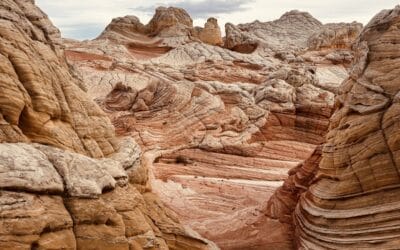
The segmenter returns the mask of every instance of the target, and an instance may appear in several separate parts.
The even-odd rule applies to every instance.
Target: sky
[[[281,15],[290,10],[296,9],[308,12],[323,23],[338,22],[349,22],[356,21],[367,24],[370,19],[381,10],[393,8],[397,4],[399,4],[399,0],[336,0],[332,1],[310,0],[166,0],[162,1],[158,0],[36,0],[36,4],[49,16],[52,21],[61,31],[63,37],[82,40],[96,38],[113,18],[128,15],[134,15],[140,18],[141,22],[145,24],[150,20],[154,13],[155,8],[159,6],[171,6],[184,8],[191,16],[196,26],[203,26],[208,17],[216,17],[223,31],[225,22],[230,22],[234,24],[246,23],[258,20],[263,22],[278,19]]]

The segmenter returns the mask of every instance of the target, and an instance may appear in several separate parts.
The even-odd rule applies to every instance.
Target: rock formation
[[[31,4],[20,1],[4,1],[0,6],[4,11],[11,9],[4,14],[1,23],[0,37],[1,41],[1,55],[0,66],[2,74],[0,98],[0,119],[1,123],[0,132],[0,142],[36,142],[59,147],[95,157],[102,157],[114,152],[114,132],[111,124],[105,115],[84,93],[80,88],[77,80],[68,72],[68,68],[60,47],[61,40],[57,29],[53,27],[45,15],[36,8],[30,9]]]
[[[175,211],[182,222],[191,227],[205,237],[214,241],[223,249],[293,249],[294,230],[290,218],[299,197],[305,190],[299,188],[287,197],[288,189],[297,182],[307,186],[315,173],[321,145],[329,125],[329,120],[334,108],[334,96],[338,91],[340,83],[347,77],[348,62],[327,60],[325,51],[347,53],[352,57],[354,53],[351,47],[334,46],[340,39],[332,39],[326,42],[331,44],[330,48],[311,47],[311,37],[323,37],[322,33],[330,26],[345,29],[359,24],[339,24],[324,26],[309,14],[296,11],[289,12],[277,21],[234,26],[227,25],[226,49],[219,46],[219,35],[206,35],[210,40],[206,43],[200,39],[192,39],[210,33],[218,34],[216,19],[209,19],[204,29],[198,28],[191,30],[191,39],[180,39],[183,28],[176,29],[177,20],[188,20],[180,9],[160,8],[147,26],[138,25],[136,17],[115,18],[99,38],[93,41],[75,42],[65,40],[67,58],[82,75],[90,96],[98,103],[111,119],[118,135],[134,137],[143,151],[142,164],[148,168],[153,189],[168,206]],[[286,185],[268,204],[269,199],[288,177],[287,172],[294,168]],[[278,202],[281,196],[292,204],[285,208]],[[141,31],[143,27],[153,27],[152,37]],[[165,25],[165,16],[171,16],[171,26]],[[180,21],[179,27],[187,27],[189,22]],[[356,34],[346,38],[356,40]],[[260,33],[264,39],[257,39]]]
[[[223,41],[221,35],[220,26],[219,28],[218,22],[216,18],[209,18],[206,23],[205,22],[204,28],[197,27],[196,26],[192,32],[192,35],[197,38],[201,41],[208,44],[221,46],[223,45]]]
[[[109,24],[99,37],[98,39],[108,39],[117,41],[119,45],[123,41],[138,42],[146,44],[150,47],[146,48],[151,50],[151,47],[159,47],[161,41],[163,46],[172,46],[174,47],[193,40],[202,42],[213,45],[223,45],[220,28],[216,18],[209,18],[205,24],[204,28],[198,27],[193,27],[193,21],[189,15],[184,9],[171,7],[158,7],[156,10],[154,15],[147,25],[142,24],[138,18],[134,16],[128,16],[116,18]],[[161,39],[151,39],[155,37],[160,38]],[[152,42],[152,46],[148,45]]]
[[[174,214],[167,209],[155,195],[148,184],[147,168],[140,162],[141,150],[133,139],[116,137],[109,118],[83,91],[84,85],[65,59],[59,31],[51,24],[46,15],[35,6],[33,1],[5,0],[0,3],[0,158],[0,249],[177,249],[216,249],[215,245],[179,223]]]
[[[167,8],[163,7],[158,7],[153,17],[150,21],[147,26],[147,32],[149,32],[151,36],[169,37],[186,36],[189,34],[189,29],[193,27],[193,21],[189,15],[184,9],[171,7]]]
[[[380,13],[363,29],[360,23],[323,24],[305,12],[289,11],[276,21],[234,25],[226,24],[226,36],[223,41],[217,20],[209,17],[204,28],[196,27],[186,11],[179,8],[157,8],[154,16],[146,26],[135,16],[115,17],[98,38],[82,42],[61,38],[58,31],[32,1],[5,0],[0,3],[0,243],[0,249],[219,249],[396,249],[399,243],[397,216],[398,166],[400,162],[398,129],[400,94],[399,72],[400,6]]]
[[[242,24],[235,26],[230,23],[226,24],[226,33],[225,46],[226,48],[241,52],[242,48],[248,46],[259,46],[263,49],[276,52],[281,51],[294,51],[308,47],[307,46],[307,41],[312,34],[322,28],[323,26],[320,22],[308,13],[295,10],[286,13],[277,20],[270,22],[264,22],[256,21],[252,23]]]
[[[399,209],[398,201],[399,183],[398,165],[400,160],[398,127],[400,123],[399,106],[400,81],[398,76],[400,64],[400,5],[392,10],[384,10],[374,17],[364,29],[356,42],[356,57],[348,79],[344,82],[336,99],[337,110],[332,117],[326,144],[322,150],[322,157],[314,184],[302,195],[295,212],[297,243],[300,248],[309,249],[391,249],[398,248],[400,238],[398,232],[399,223],[397,216]]]
[[[362,29],[362,24],[355,22],[347,24],[326,24],[320,31],[316,32],[309,38],[307,43],[309,50],[303,57],[307,60],[315,61],[319,61],[321,63],[345,64],[349,65],[353,60],[352,44],[357,37],[360,33]]]

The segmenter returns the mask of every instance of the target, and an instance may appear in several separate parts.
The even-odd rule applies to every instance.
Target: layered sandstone
[[[400,5],[392,10],[384,10],[374,17],[364,29],[356,43],[356,58],[349,77],[343,84],[336,100],[337,110],[332,117],[326,144],[322,150],[322,157],[314,183],[302,196],[294,212],[298,247],[306,249],[396,249],[399,243],[398,202],[399,183],[398,166],[400,157],[399,152],[399,94],[400,82],[398,77],[400,64]]]
[[[206,23],[205,22],[204,28],[197,27],[192,31],[192,35],[197,38],[201,41],[208,44],[215,45],[223,45],[223,42],[220,29],[218,22],[216,18],[209,18]]]
[[[307,40],[312,34],[323,27],[322,23],[310,15],[309,13],[294,10],[286,13],[277,20],[269,22],[264,22],[256,21],[246,24],[240,24],[236,26],[228,22],[225,27],[226,31],[225,46],[226,48],[241,52],[248,51],[248,48],[253,47],[260,47],[259,49],[276,52],[281,51],[287,51],[292,52],[307,47]]]
[[[4,13],[2,16],[0,33],[1,45],[0,65],[2,76],[0,98],[0,119],[1,123],[0,134],[0,142],[36,142],[55,146],[95,157],[102,157],[114,152],[114,132],[111,124],[104,114],[84,93],[79,86],[79,81],[70,74],[60,46],[61,39],[58,30],[53,26],[44,14],[30,3],[22,1],[2,1],[1,6]]]
[[[399,112],[399,39],[400,7],[381,12],[362,31],[359,23],[322,24],[308,13],[290,11],[274,22],[226,25],[225,48],[221,47],[220,31],[216,19],[209,19],[204,28],[193,28],[192,20],[185,10],[174,8],[158,8],[150,24],[144,25],[133,15],[115,19],[97,40],[82,42],[65,40],[67,58],[72,65],[66,62],[59,32],[31,1],[7,0],[0,3],[0,68],[1,72],[0,115],[0,249],[214,249],[218,248],[186,226],[191,226],[203,236],[213,240],[223,249],[394,249],[398,244],[397,210],[399,138],[397,131]]]
[[[218,25],[217,19],[213,18],[208,19],[203,28],[199,27],[193,27],[193,20],[185,10],[181,8],[169,7],[158,7],[152,19],[146,25],[142,24],[136,16],[128,16],[116,18],[109,24],[99,37],[98,39],[104,39],[117,40],[120,45],[121,41],[125,41],[148,44],[151,41],[153,41],[153,46],[148,46],[147,50],[151,50],[152,47],[159,47],[161,42],[165,46],[171,46],[175,47],[191,41],[199,41],[213,45],[223,45],[220,28]]]
[[[345,24],[327,24],[320,30],[312,35],[307,42],[309,51],[302,55],[306,60],[317,61],[322,64],[339,64],[349,65],[354,60],[354,54],[352,50],[352,46],[354,41],[359,35],[362,29],[362,24],[355,22],[351,23]]]
[[[190,229],[181,225],[175,215],[163,205],[151,190],[148,180],[147,168],[141,161],[141,150],[133,139],[116,137],[113,127],[108,117],[84,92],[85,85],[65,59],[59,31],[53,26],[45,14],[30,1],[16,0],[5,0],[0,3],[0,188],[0,249],[177,249],[216,249],[215,245],[202,238]]]
[[[347,74],[348,63],[325,60],[323,55],[313,55],[323,49],[309,48],[309,39],[323,32],[325,26],[306,12],[291,11],[275,22],[246,24],[243,30],[234,28],[237,35],[226,35],[235,41],[233,47],[224,48],[196,40],[176,39],[172,33],[150,37],[139,33],[142,26],[136,24],[136,19],[131,17],[114,20],[98,39],[79,43],[66,41],[68,59],[79,71],[87,86],[89,96],[95,100],[110,117],[118,135],[134,137],[143,150],[142,165],[149,168],[153,189],[170,208],[175,211],[184,224],[191,226],[203,236],[213,240],[223,249],[293,249],[294,235],[290,217],[298,198],[306,190],[298,187],[295,192],[287,196],[291,186],[301,182],[306,187],[315,173],[319,149],[329,126],[329,120],[334,108],[334,97]],[[268,203],[269,199],[287,178],[289,169],[291,177],[285,188]],[[345,50],[352,56],[352,47],[338,48],[332,45],[331,51]],[[287,208],[272,200],[279,200],[281,196],[290,203]],[[216,29],[216,20],[210,19],[205,29]],[[164,22],[159,24],[152,22],[152,27],[165,27]],[[256,34],[264,34],[262,39],[252,39]],[[351,24],[335,24],[344,29]],[[162,13],[176,13],[164,8]],[[153,20],[157,20],[161,16],[157,13]],[[129,33],[128,25],[134,26]],[[138,44],[145,45],[138,49]]]

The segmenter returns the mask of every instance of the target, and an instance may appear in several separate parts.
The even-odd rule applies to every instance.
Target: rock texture
[[[133,139],[116,137],[114,128],[106,114],[84,92],[85,87],[78,74],[65,59],[59,31],[54,27],[43,12],[34,5],[34,1],[16,0],[5,0],[0,3],[0,190],[0,249],[184,249],[218,249],[213,243],[204,239],[190,229],[181,225],[176,217],[152,192],[148,180],[148,169],[141,161],[141,150]]]
[[[0,83],[1,90],[0,97],[0,142],[36,142],[55,146],[95,157],[101,157],[114,152],[114,132],[111,124],[104,114],[84,93],[80,88],[78,82],[70,73],[65,60],[62,55],[59,32],[50,22],[45,15],[31,4],[24,1],[7,1],[2,2],[0,6],[3,14],[0,20],[1,57],[0,64],[2,79]]]
[[[224,249],[396,249],[399,243],[398,214],[399,153],[400,53],[400,6],[380,13],[363,29],[360,23],[323,24],[307,13],[291,10],[275,21],[235,25],[227,24],[224,41],[216,19],[209,18],[204,28],[195,27],[184,9],[159,7],[148,25],[133,16],[115,18],[96,40],[80,42],[61,38],[58,31],[32,1],[4,0],[0,5],[0,249],[219,249],[211,240]]]
[[[204,28],[198,27],[193,27],[193,21],[187,12],[183,8],[167,7],[158,7],[156,10],[154,15],[147,25],[142,24],[136,16],[127,16],[113,19],[112,21],[98,39],[105,39],[105,38],[116,41],[120,44],[123,41],[129,40],[140,44],[147,44],[150,51],[152,47],[160,47],[160,43],[165,46],[172,46],[174,47],[193,40],[202,42],[213,45],[223,45],[220,28],[216,18],[209,18],[205,24]],[[152,46],[148,44],[153,41]],[[155,37],[160,39],[152,39]]]
[[[310,249],[390,249],[397,248],[399,243],[398,226],[398,201],[397,197],[399,180],[398,169],[399,157],[399,96],[400,28],[400,5],[394,9],[382,11],[370,21],[361,34],[356,44],[356,58],[349,77],[343,84],[336,100],[338,109],[332,117],[326,144],[323,148],[321,161],[314,184],[302,195],[295,211],[296,232],[298,236],[297,244],[299,248]]]
[[[225,27],[226,31],[225,46],[230,49],[241,52],[247,51],[247,48],[254,46],[271,51],[289,51],[302,49],[307,47],[307,42],[310,36],[315,32],[319,30],[323,27],[322,23],[310,15],[309,13],[294,10],[286,13],[277,20],[270,22],[264,22],[256,21],[252,23],[242,24],[235,26],[233,24],[227,23]]]
[[[193,36],[198,38],[201,41],[208,44],[215,45],[223,45],[223,41],[221,35],[220,26],[219,28],[218,22],[216,18],[209,18],[206,23],[205,22],[204,28],[196,27],[192,33]]]
[[[353,57],[352,47],[334,46],[341,41],[351,42],[357,38],[359,24],[336,24],[324,25],[307,13],[292,11],[273,22],[263,23],[258,22],[237,26],[227,25],[225,47],[215,46],[220,43],[216,20],[209,19],[204,29],[191,29],[186,13],[179,9],[159,8],[149,25],[141,25],[135,17],[116,18],[106,29],[100,37],[93,41],[77,42],[65,40],[67,58],[81,74],[86,86],[88,95],[98,103],[111,119],[117,134],[135,138],[142,150],[141,165],[136,170],[136,176],[142,176],[143,169],[148,169],[151,185],[167,206],[173,210],[184,224],[190,226],[203,236],[214,241],[223,249],[292,249],[295,237],[293,224],[290,218],[300,196],[305,191],[317,170],[320,150],[329,126],[329,120],[335,107],[335,96],[342,81],[348,77],[349,62],[345,60],[327,60],[328,50],[333,53],[347,53],[349,58]],[[355,29],[345,38],[325,38],[323,34],[330,28],[342,30]],[[311,40],[324,38],[331,47],[313,47]],[[211,40],[204,42],[195,38],[203,33]],[[189,26],[189,39],[181,37],[187,30]],[[150,26],[154,31],[151,38],[147,30]],[[283,198],[287,206],[280,203]],[[273,194],[284,183],[283,187]]]

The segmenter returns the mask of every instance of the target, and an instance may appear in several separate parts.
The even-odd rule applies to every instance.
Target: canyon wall
[[[322,158],[314,182],[302,196],[294,212],[298,247],[304,249],[393,249],[398,248],[400,238],[399,233],[398,213],[399,209],[398,196],[400,179],[398,167],[400,159],[399,148],[399,130],[400,118],[399,114],[400,66],[400,5],[394,9],[382,11],[371,20],[360,35],[355,45],[356,56],[348,78],[344,81],[336,99],[337,110],[332,117],[326,143],[322,149]]]
[[[215,245],[179,223],[175,215],[160,202],[148,184],[147,170],[140,162],[141,150],[132,138],[116,137],[114,129],[108,117],[85,93],[85,85],[65,59],[60,33],[51,23],[45,14],[34,5],[34,1],[18,0],[5,0],[0,2],[0,185],[0,249],[178,249],[218,249]]]
[[[157,8],[153,17],[146,26],[135,16],[116,17],[95,40],[87,41],[63,39],[44,13],[34,5],[34,0],[3,0],[0,6],[0,249],[370,249],[395,249],[399,243],[397,220],[398,203],[396,196],[398,191],[399,137],[397,131],[399,121],[400,7],[380,12],[365,28],[358,22],[323,24],[306,12],[290,11],[275,21],[225,25],[226,37],[222,39],[218,21],[210,17],[203,28],[195,27],[189,14],[181,8]]]

